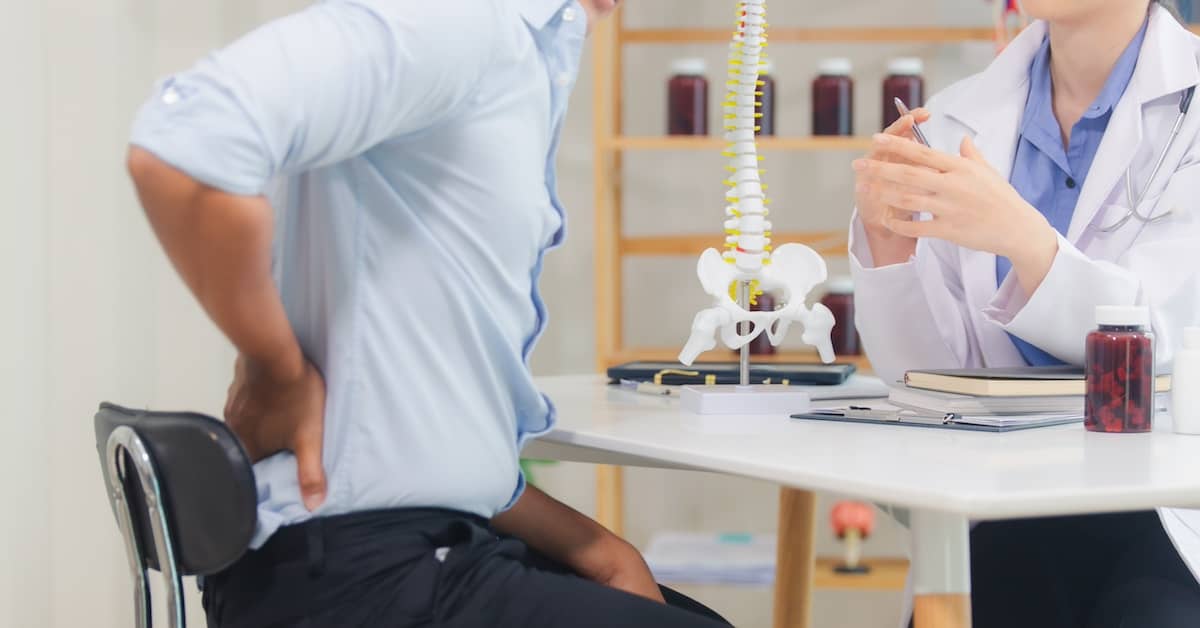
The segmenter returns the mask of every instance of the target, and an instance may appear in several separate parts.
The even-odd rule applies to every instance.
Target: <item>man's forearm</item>
[[[129,170],[150,223],[172,263],[207,313],[241,353],[279,376],[301,373],[303,357],[287,318],[270,270],[273,212],[265,198],[232,195],[201,184],[136,146],[129,153]]]
[[[595,521],[547,495],[535,487],[529,486],[513,508],[492,519],[493,527],[501,532],[518,538],[534,549],[552,559],[580,571],[587,571],[604,553],[603,546],[624,543],[619,538]]]

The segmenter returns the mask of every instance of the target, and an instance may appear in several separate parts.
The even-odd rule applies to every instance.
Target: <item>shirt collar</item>
[[[1030,90],[1021,128],[1022,135],[1030,136],[1031,127],[1037,127],[1044,133],[1057,140],[1059,133],[1058,122],[1053,112],[1050,64],[1051,53],[1048,33],[1043,39],[1029,70]],[[1133,76],[1147,29],[1147,20],[1116,62],[1098,96],[1083,114],[1083,118],[1095,119],[1110,113],[1118,104]]]
[[[1115,64],[1099,95],[1085,113],[1084,117],[1094,118],[1106,114],[1116,107],[1130,82],[1135,70],[1147,29],[1148,18],[1134,38],[1128,45]]]
[[[553,17],[574,0],[520,0],[520,13],[528,24],[536,30],[541,30],[551,21]]]

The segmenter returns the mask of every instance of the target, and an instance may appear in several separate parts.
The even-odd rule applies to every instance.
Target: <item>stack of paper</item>
[[[655,578],[665,583],[690,584],[724,584],[769,585],[774,581],[776,552],[776,535],[691,533],[668,532],[655,535],[644,555]]]

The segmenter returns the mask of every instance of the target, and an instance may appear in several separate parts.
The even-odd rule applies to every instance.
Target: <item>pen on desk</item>
[[[919,127],[914,118],[912,130],[914,135],[919,142],[923,145],[931,148],[931,145]],[[910,111],[899,97],[894,97],[894,103],[901,116],[910,115]]]

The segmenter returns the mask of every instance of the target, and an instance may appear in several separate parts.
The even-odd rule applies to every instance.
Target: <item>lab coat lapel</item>
[[[980,88],[964,90],[963,95],[946,105],[946,115],[962,124],[987,162],[1006,180],[1010,179],[1024,108],[1028,94],[1028,70],[1046,32],[1045,23],[1036,22],[1023,31],[977,79]],[[966,298],[973,310],[979,311],[989,304],[996,292],[996,255],[988,252],[962,248],[960,254]],[[949,137],[943,149],[958,154],[961,137]],[[1001,330],[985,326],[980,333],[997,332],[997,342],[1012,346]]]
[[[1166,138],[1154,138],[1154,146],[1143,148],[1144,110],[1147,104],[1160,98],[1173,96],[1200,80],[1196,62],[1196,46],[1194,36],[1182,27],[1168,11],[1160,6],[1154,6],[1138,63],[1125,93],[1113,113],[1081,192],[1067,234],[1067,240],[1077,244],[1115,190],[1123,189],[1128,171],[1136,156],[1140,156],[1144,171],[1136,173],[1133,180],[1135,197],[1139,192],[1139,184],[1145,186],[1154,161],[1166,142]],[[1122,196],[1119,205],[1129,204]],[[1167,163],[1164,168],[1175,166]]]

